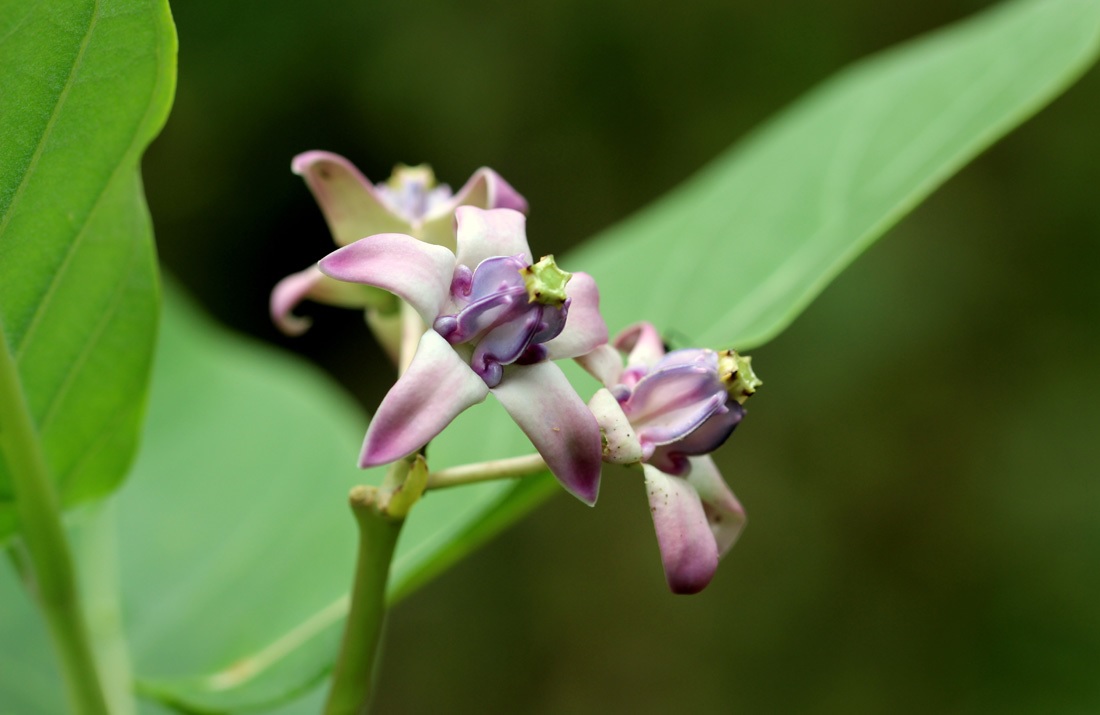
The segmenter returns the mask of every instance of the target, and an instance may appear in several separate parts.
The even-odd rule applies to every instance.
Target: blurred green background
[[[398,607],[391,619],[377,712],[580,713],[735,712],[1092,712],[1100,710],[1100,403],[1100,281],[1100,73],[1094,70],[1064,97],[961,173],[850,269],[782,336],[753,354],[766,385],[718,461],[751,515],[749,527],[705,593],[688,598],[668,595],[639,477],[609,471],[596,510],[560,496]],[[265,301],[273,283],[331,250],[327,230],[304,184],[288,170],[292,155],[311,148],[341,152],[379,182],[396,162],[427,162],[456,189],[481,164],[496,168],[531,201],[529,235],[537,251],[559,253],[652,200],[804,91],[855,59],[974,12],[990,3],[941,0],[907,5],[855,0],[770,4],[715,0],[680,3],[594,2],[333,2],[188,0],[173,7],[180,37],[180,84],[172,117],[143,164],[162,259],[214,315],[241,330],[306,354],[338,377],[370,408],[393,379],[354,313],[309,306],[315,328],[300,340],[282,339],[268,323]]]

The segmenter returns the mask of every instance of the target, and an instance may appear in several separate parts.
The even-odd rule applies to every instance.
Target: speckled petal
[[[425,243],[403,234],[380,234],[361,239],[326,256],[319,264],[320,270],[327,275],[342,281],[371,285],[388,291],[407,301],[420,315],[428,326],[433,323],[448,299],[455,266],[453,254],[445,248]]]
[[[570,492],[589,505],[594,505],[598,496],[601,465],[601,440],[599,427],[595,418],[558,367],[549,361],[528,365],[514,365],[506,368],[503,380],[492,391],[537,449],[561,484]]]
[[[631,464],[639,462],[642,458],[642,444],[618,402],[608,389],[602,388],[596,392],[588,404],[600,427],[603,437],[603,461],[615,464]]]
[[[608,343],[608,329],[599,311],[599,293],[594,279],[588,274],[579,272],[574,274],[566,286],[566,294],[570,300],[568,318],[562,331],[557,337],[545,343],[548,351],[549,358],[553,360],[571,358],[587,354],[599,346]],[[621,365],[621,359],[616,355],[616,362]]]
[[[370,235],[389,232],[408,232],[411,225],[392,212],[377,194],[372,184],[353,164],[343,157],[329,152],[311,151],[296,156],[292,162],[292,170],[305,179],[324,215],[336,244],[343,246]]]
[[[745,511],[720,474],[712,458],[707,456],[690,458],[691,470],[687,480],[700,496],[710,525],[716,541],[719,557],[725,555],[736,542],[746,523]]]
[[[469,407],[484,400],[489,391],[482,379],[478,377],[443,338],[430,329],[422,337],[408,369],[386,395],[375,414],[366,434],[359,466],[366,467],[388,464],[418,451],[447,426],[456,416]]]
[[[678,594],[692,594],[703,590],[713,578],[719,559],[717,545],[698,493],[685,479],[665,474],[651,465],[643,464],[645,484],[666,578],[671,590]]]
[[[456,263],[474,269],[485,259],[497,256],[521,256],[526,264],[532,264],[532,255],[528,246],[525,230],[526,217],[522,213],[509,209],[484,210],[470,206],[463,206],[456,209],[455,216],[457,241]]]

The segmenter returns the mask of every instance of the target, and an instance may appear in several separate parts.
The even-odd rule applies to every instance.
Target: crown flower
[[[406,234],[389,233],[366,237],[332,253],[318,264],[322,273],[338,281],[382,289],[409,303],[427,326],[409,366],[382,401],[365,436],[360,465],[366,467],[389,463],[417,452],[459,414],[492,392],[536,447],[550,469],[566,489],[590,505],[597,499],[601,462],[600,425],[552,360],[580,357],[607,342],[607,328],[598,310],[598,291],[592,278],[584,273],[567,274],[556,267],[550,256],[535,264],[526,240],[524,215],[511,209],[483,210],[465,205],[456,209],[456,249],[422,242]]]
[[[426,165],[411,167],[398,164],[389,180],[374,185],[347,159],[329,152],[311,151],[296,156],[292,162],[292,170],[303,177],[321,208],[336,245],[346,246],[363,237],[388,232],[411,234],[421,240],[454,249],[454,215],[458,207],[468,205],[485,209],[507,208],[527,212],[526,200],[495,172],[487,168],[479,169],[456,194],[447,184],[437,184],[433,171]],[[340,307],[392,312],[397,305],[392,296],[369,286],[343,283],[327,278],[315,265],[282,279],[271,293],[270,306],[272,319],[280,330],[289,335],[300,335],[310,327],[310,320],[292,312],[305,299]]]
[[[597,392],[589,404],[602,430],[605,462],[641,465],[667,582],[675,593],[695,593],[706,587],[715,573],[719,559],[733,546],[745,522],[745,512],[722,478],[709,454],[724,444],[744,416],[743,402],[761,383],[752,372],[750,360],[731,351],[688,349],[667,353],[655,327],[643,322],[623,331],[610,346],[604,346],[583,359],[585,367],[607,386]]]

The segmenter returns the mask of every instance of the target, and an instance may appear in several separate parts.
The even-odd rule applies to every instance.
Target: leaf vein
[[[91,22],[84,37],[76,60],[52,113],[30,163],[4,217],[0,221],[0,238],[1,240],[9,224],[15,208],[35,171],[71,90],[75,83],[75,79],[84,61],[85,56],[100,15],[100,1],[96,0]],[[59,269],[55,272],[47,289],[35,310],[28,328],[24,333],[19,345],[15,346],[15,358],[18,362],[31,335],[40,322],[44,307],[56,290],[60,277],[64,273],[76,246],[83,234],[83,227],[74,240],[67,248],[65,257]],[[96,201],[96,207],[102,197],[102,192]]]

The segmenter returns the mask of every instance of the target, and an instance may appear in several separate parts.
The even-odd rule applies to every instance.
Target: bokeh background
[[[377,707],[382,713],[1093,712],[1100,710],[1100,439],[1100,73],[1094,70],[1061,99],[957,176],[840,277],[788,331],[753,354],[766,385],[719,461],[750,514],[749,528],[704,594],[685,598],[667,594],[640,479],[607,478],[597,510],[558,497],[399,606],[392,615]],[[345,154],[375,181],[386,178],[395,162],[428,162],[457,189],[479,165],[493,166],[530,199],[529,234],[542,251],[560,253],[659,196],[753,127],[847,63],[981,9],[989,2],[933,0],[922,3],[690,0],[677,4],[615,0],[348,2],[186,0],[173,7],[180,37],[179,89],[172,118],[144,161],[145,177],[162,259],[211,313],[239,330],[306,355],[341,380],[369,409],[392,379],[355,314],[313,306],[314,330],[292,342],[268,323],[265,301],[273,283],[331,250],[324,223],[303,183],[288,170],[292,155],[315,147]]]

